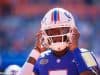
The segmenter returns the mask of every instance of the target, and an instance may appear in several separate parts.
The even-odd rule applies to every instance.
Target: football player
[[[95,59],[92,54],[88,50],[84,49],[82,49],[78,48],[78,42],[80,34],[78,30],[74,21],[74,19],[71,13],[68,11],[62,8],[54,8],[50,10],[49,10],[41,22],[41,27],[40,31],[37,35],[36,45],[35,46],[31,53],[30,53],[28,58],[24,65],[23,66],[22,70],[20,71],[18,75],[100,75],[99,68],[97,63]]]

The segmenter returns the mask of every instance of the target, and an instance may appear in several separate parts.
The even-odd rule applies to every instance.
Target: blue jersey
[[[64,56],[60,57],[56,57],[52,51],[53,50],[49,50],[43,53],[42,53],[40,57],[36,63],[33,71],[37,74],[35,75],[78,75],[82,72],[87,71],[85,70],[90,70],[90,69],[86,64],[86,63],[83,59],[82,54],[81,56],[80,51],[78,48],[73,52],[68,51]]]

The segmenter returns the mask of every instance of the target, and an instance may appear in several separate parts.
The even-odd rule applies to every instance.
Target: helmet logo
[[[67,18],[69,22],[70,20],[71,22],[72,17],[71,19],[70,15],[65,12],[64,13]]]

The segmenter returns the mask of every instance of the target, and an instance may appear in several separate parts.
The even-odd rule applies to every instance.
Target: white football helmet
[[[50,48],[56,51],[60,51],[65,49],[68,45],[68,37],[70,30],[71,27],[75,26],[74,18],[73,17],[71,13],[64,9],[60,8],[54,8],[50,10],[49,10],[45,16],[44,17],[42,21],[41,20],[41,25],[42,37],[41,42],[42,40],[42,45],[46,47]]]
[[[20,70],[22,68],[17,65],[12,65],[8,66],[5,70],[4,75],[17,75],[17,74]]]

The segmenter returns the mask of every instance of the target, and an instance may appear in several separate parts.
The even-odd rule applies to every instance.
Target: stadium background
[[[81,47],[89,49],[89,50],[94,52],[96,56],[99,63],[100,63],[100,24],[100,0],[0,0],[0,70],[1,72],[5,70],[5,68],[12,64],[16,64],[20,66],[22,66],[26,59],[29,53],[34,46],[35,35],[38,30],[39,30],[40,26],[40,22],[43,17],[48,10],[54,7],[60,7],[64,8],[68,10],[73,14],[75,18],[76,24],[77,25],[81,35],[79,43],[79,47]]]

